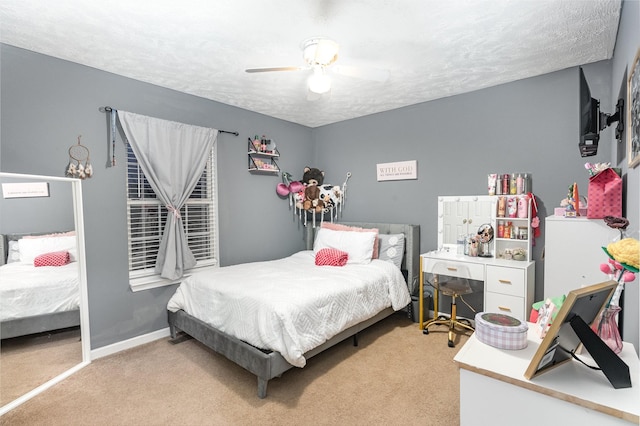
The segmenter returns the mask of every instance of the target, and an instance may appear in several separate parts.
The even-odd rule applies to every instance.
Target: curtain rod
[[[109,106],[104,106],[106,107],[101,107],[98,109],[102,112],[106,112],[117,111],[116,109]],[[234,131],[218,130],[220,133],[224,133],[231,134],[238,137],[239,133]]]

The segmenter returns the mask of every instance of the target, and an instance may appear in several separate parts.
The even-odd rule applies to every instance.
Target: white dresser
[[[534,299],[535,277],[535,261],[519,261],[467,256],[444,250],[439,250],[425,253],[421,255],[421,271],[420,290],[422,295],[424,283],[424,273],[462,277],[477,280],[484,282],[483,311],[506,314],[527,322]],[[419,319],[420,329],[424,329],[424,310],[422,308]],[[433,306],[436,311],[439,307]]]
[[[531,221],[531,203],[527,202],[526,217],[514,218],[498,217],[497,206],[501,196],[474,195],[470,196],[438,196],[438,249],[421,255],[420,294],[423,294],[424,275],[429,274],[461,277],[484,282],[482,311],[506,314],[527,322],[534,299],[535,279],[535,263],[531,255],[532,234]],[[475,234],[483,224],[489,224],[496,230],[500,221],[511,223],[516,227],[525,230],[526,238],[503,238],[498,232],[490,243],[489,250],[492,257],[471,256],[460,253],[457,241],[460,234]],[[504,253],[524,248],[526,255],[524,260],[508,260]],[[424,330],[425,310],[421,303],[419,317],[419,328]],[[438,291],[434,295],[434,305],[435,317],[440,313],[438,302]]]
[[[614,239],[619,237],[619,231],[608,227],[602,219],[589,219],[585,217],[567,218],[560,216],[548,216],[545,221],[544,290],[544,298],[553,297],[567,294],[571,290],[605,281],[609,277],[600,271],[600,264],[606,262],[608,258],[602,247],[607,245]]]
[[[527,347],[521,350],[502,350],[480,342],[474,333],[454,357],[460,368],[460,425],[526,425],[537,426],[543,424],[592,425],[637,425],[640,418],[640,395],[638,358],[633,345],[625,341],[620,357],[629,367],[633,387],[621,389],[613,388],[602,372],[591,369],[574,360],[562,364],[531,380],[525,379],[524,374],[541,341],[535,330],[534,324],[529,323]],[[591,366],[595,363],[584,350],[579,356]]]

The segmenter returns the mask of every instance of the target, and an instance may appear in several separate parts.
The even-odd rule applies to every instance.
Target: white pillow
[[[373,253],[373,246],[374,240],[377,236],[376,232],[360,232],[338,231],[325,228],[321,228],[317,233],[313,248],[316,255],[319,250],[326,248],[337,249],[348,253],[348,259],[347,264],[366,264],[370,263]]]
[[[77,253],[76,236],[62,236],[60,237],[30,238],[21,238],[18,242],[20,254],[20,262],[25,263],[32,263],[37,256],[48,253],[60,251],[68,251],[70,255],[70,261],[77,261]]]
[[[394,264],[399,268],[401,267],[404,251],[405,242],[404,239],[404,234],[379,234],[379,259],[382,260],[388,261]]]
[[[10,240],[8,243],[8,254],[6,262],[9,263],[19,262],[20,260],[20,254],[18,242],[17,240]]]

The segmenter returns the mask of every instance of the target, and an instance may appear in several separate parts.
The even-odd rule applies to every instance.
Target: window
[[[130,144],[127,144],[127,216],[128,230],[129,274],[131,286],[134,291],[166,285],[171,282],[162,278],[154,271],[155,263],[168,211],[153,191],[138,163]],[[204,171],[189,198],[180,210],[182,220],[189,247],[196,259],[198,268],[217,264],[217,239],[218,235],[217,220],[217,198],[215,192],[216,187],[215,156],[216,145],[214,144]]]

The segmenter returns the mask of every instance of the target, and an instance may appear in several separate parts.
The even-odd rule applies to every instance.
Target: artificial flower
[[[635,268],[634,272],[638,272],[638,268],[640,267],[640,241],[633,238],[625,238],[609,244],[605,250],[610,257],[621,263]]]
[[[604,250],[609,257],[609,261],[600,265],[600,270],[604,273],[609,275],[611,279],[615,279],[618,284],[607,306],[619,306],[619,300],[624,288],[624,284],[634,281],[638,272],[638,268],[640,261],[640,241],[632,238],[625,238],[609,244]]]

